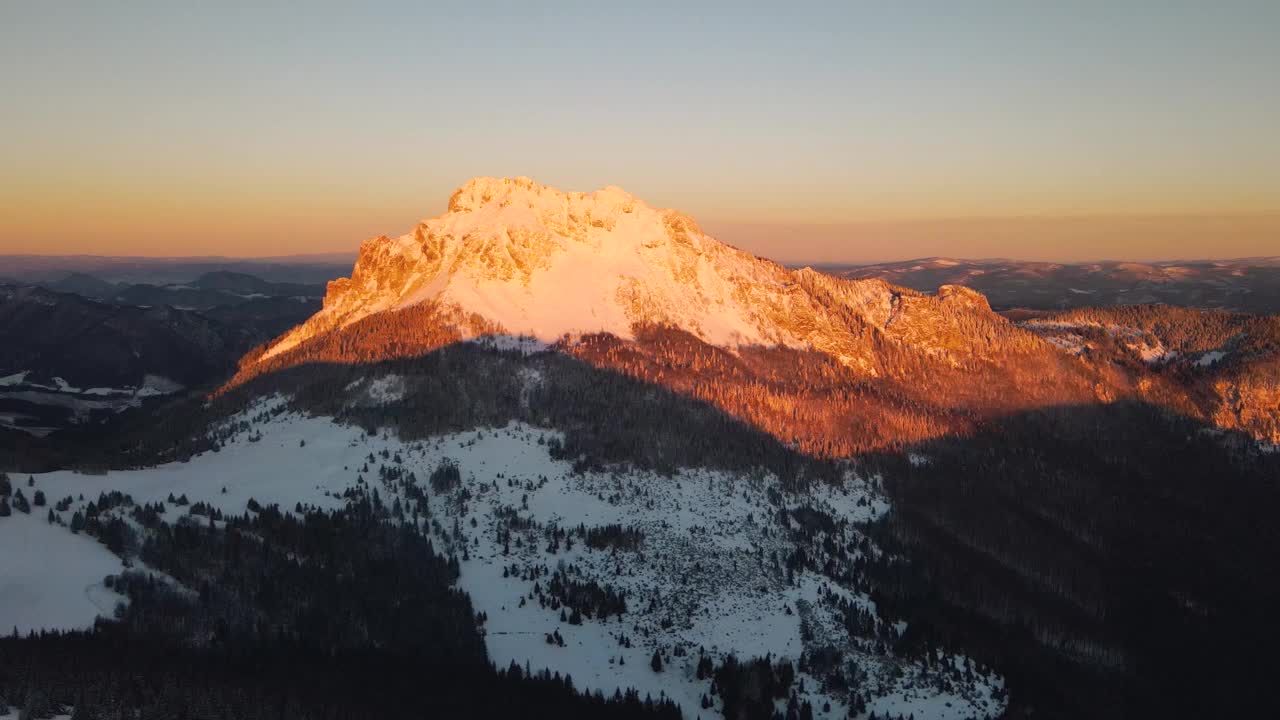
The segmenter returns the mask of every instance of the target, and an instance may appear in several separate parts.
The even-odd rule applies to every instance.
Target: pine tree
[[[9,517],[12,513],[11,509],[8,502],[6,498],[0,495],[0,517]]]
[[[30,504],[19,488],[14,494],[13,499],[13,508],[26,514],[30,514]]]
[[[90,720],[90,714],[83,690],[81,690],[78,694],[73,710],[69,720]]]
[[[651,659],[651,667],[654,672],[663,672],[663,665],[660,653],[656,648]]]
[[[12,485],[9,477],[6,473],[0,472],[0,498],[9,497],[12,493]]]
[[[34,506],[38,507],[42,507],[46,505],[46,497],[42,490],[36,490],[33,497],[33,502]]]
[[[28,691],[26,701],[23,707],[18,714],[18,720],[34,720],[45,715],[46,705],[43,695],[37,690],[32,689]]]

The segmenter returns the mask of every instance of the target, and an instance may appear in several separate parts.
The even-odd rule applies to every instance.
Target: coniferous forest
[[[480,632],[484,619],[473,612],[467,596],[453,588],[458,562],[435,553],[430,540],[407,524],[390,523],[389,509],[366,496],[350,502],[345,510],[287,514],[272,505],[219,521],[193,512],[169,523],[147,520],[150,508],[133,508],[148,532],[137,533],[127,524],[86,521],[85,533],[133,552],[161,576],[126,571],[109,579],[109,586],[127,597],[112,620],[102,620],[90,631],[0,637],[0,702],[19,708],[24,718],[40,718],[74,707],[75,718],[222,718],[563,717],[679,718],[675,706],[621,689],[609,697],[575,692],[572,678],[521,666],[495,668],[489,663]],[[102,509],[133,504],[128,496],[106,498]]]
[[[1273,617],[1280,595],[1280,526],[1273,521],[1280,504],[1280,457],[1147,405],[1121,403],[1107,406],[1052,408],[1012,417],[972,437],[934,441],[915,448],[929,460],[913,463],[901,455],[866,459],[884,475],[896,508],[872,533],[903,561],[870,565],[877,603],[912,621],[901,645],[957,644],[1002,669],[1011,681],[1011,717],[1252,717],[1277,705],[1272,690],[1280,628]]]

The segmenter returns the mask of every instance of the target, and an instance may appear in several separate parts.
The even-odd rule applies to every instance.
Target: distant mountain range
[[[946,284],[964,285],[983,293],[995,309],[1025,308],[1042,310],[1156,303],[1257,313],[1280,313],[1280,256],[1214,261],[1138,263],[1118,261],[1068,264],[997,259],[983,260],[932,258],[866,265],[822,265],[818,269],[842,278],[855,279],[875,278],[925,292]]]
[[[111,304],[33,286],[0,286],[0,426],[40,435],[62,427],[103,420],[148,398],[166,395],[214,381],[233,367],[237,357],[261,340],[252,330],[218,320],[197,312],[164,306],[143,307]]]
[[[0,426],[36,435],[109,417],[146,399],[220,382],[235,368],[237,360],[251,348],[291,328],[319,309],[323,286],[269,281],[241,273],[213,270],[188,283],[167,285],[113,283],[85,273],[73,273],[39,284],[0,284]]]
[[[36,281],[32,283],[54,291],[72,293],[88,298],[133,305],[167,305],[186,308],[203,309],[236,304],[267,297],[291,297],[305,300],[322,298],[324,294],[324,283],[311,284],[270,282],[249,274],[226,271],[215,271],[202,274],[190,282],[165,284],[137,283],[112,283],[86,273],[72,273],[53,281]]]
[[[227,272],[249,274],[267,281],[309,284],[322,284],[345,273],[350,267],[353,253],[331,253],[327,254],[254,258],[197,257],[151,257],[64,255],[0,255],[0,283],[45,283],[61,280],[72,274],[88,274],[112,283],[181,284],[206,273]]]

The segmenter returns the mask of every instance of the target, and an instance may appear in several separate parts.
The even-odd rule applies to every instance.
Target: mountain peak
[[[908,294],[917,297],[908,304],[925,312],[939,300],[874,281],[847,281],[811,272],[794,272],[706,236],[693,219],[674,210],[653,208],[615,185],[591,192],[567,192],[524,178],[476,177],[454,191],[445,214],[420,222],[411,232],[397,238],[379,237],[364,242],[351,276],[329,283],[322,311],[268,348],[262,359],[285,352],[317,336],[341,330],[372,315],[432,303],[452,325],[533,337],[550,344],[564,337],[601,332],[632,339],[640,326],[661,325],[677,327],[708,343],[729,348],[752,345],[818,349],[874,374],[876,361],[866,340],[866,332],[913,333],[912,323],[901,321],[898,301]],[[989,315],[985,305],[965,296],[966,303]]]
[[[605,212],[618,210],[629,212],[640,202],[622,188],[611,185],[592,192],[567,192],[541,184],[527,177],[502,178],[481,176],[469,180],[452,193],[447,209],[452,213],[468,213],[492,207],[500,209],[511,207],[548,212],[557,212],[569,209],[594,208]]]
[[[447,209],[451,212],[466,212],[473,211],[493,202],[501,204],[517,196],[538,197],[549,189],[527,177],[503,178],[480,176],[471,179],[459,186],[450,197]]]

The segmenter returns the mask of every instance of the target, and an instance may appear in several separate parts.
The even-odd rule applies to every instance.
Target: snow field
[[[122,560],[91,537],[73,534],[63,527],[48,524],[44,508],[34,507],[30,515],[14,510],[12,516],[0,518],[0,631],[7,633],[14,630],[21,634],[48,628],[75,629],[91,627],[99,615],[111,617],[117,603],[126,599],[102,585],[104,577],[123,570]],[[23,487],[24,493],[30,498],[30,489]]]
[[[398,497],[399,484],[378,479],[381,466],[412,472],[429,494],[430,516],[422,519],[441,551],[457,553],[462,568],[460,585],[487,620],[482,627],[491,660],[501,668],[511,663],[569,674],[579,690],[637,689],[641,694],[674,699],[689,717],[718,715],[699,706],[711,683],[694,677],[701,648],[717,662],[731,652],[744,661],[764,655],[795,660],[813,643],[840,648],[847,661],[856,664],[873,696],[870,710],[940,718],[998,715],[1000,678],[986,675],[946,693],[921,680],[923,668],[869,651],[866,641],[849,637],[827,598],[841,597],[874,613],[869,597],[803,570],[790,579],[777,560],[793,550],[794,519],[785,527],[769,495],[777,496],[777,478],[690,468],[670,477],[630,468],[574,475],[569,462],[551,458],[549,448],[559,434],[520,423],[405,442],[387,432],[372,436],[326,419],[270,412],[284,401],[273,397],[231,421],[252,423],[216,452],[207,452],[187,462],[97,476],[63,472],[35,476],[50,505],[67,496],[75,499],[62,520],[105,491],[120,490],[139,503],[164,501],[171,494],[240,515],[250,498],[291,512],[297,503],[335,510],[346,503],[340,496],[361,478],[389,505]],[[45,522],[45,507],[37,515],[0,518],[0,628],[85,628],[120,599],[88,590],[122,568],[119,560],[93,539]],[[542,593],[557,570],[574,581],[599,584],[625,594],[626,614],[567,623]],[[783,495],[783,507],[803,505],[844,519],[869,520],[888,510],[872,481],[850,476],[842,487],[821,486],[804,496]],[[547,528],[598,528],[612,523],[643,532],[639,547],[591,549],[575,534],[572,545],[548,542]],[[817,717],[844,717],[847,707],[839,693],[823,693],[820,679],[798,672]],[[460,467],[461,484],[438,494],[428,488],[431,472],[447,459]],[[395,378],[375,382],[364,397],[394,393]],[[164,520],[174,522],[187,509],[169,505]],[[649,668],[655,649],[663,656],[663,672]],[[550,633],[558,633],[565,645],[546,642]],[[813,631],[807,646],[802,623]]]

